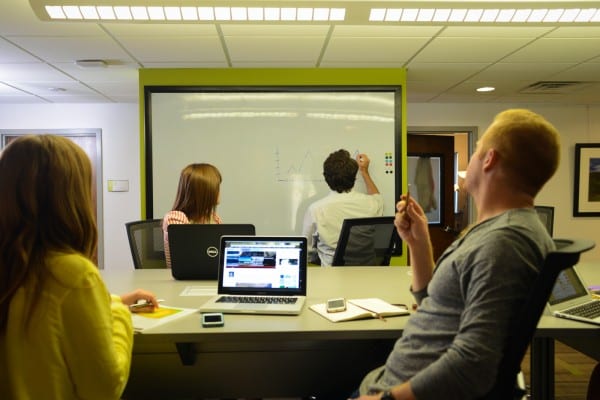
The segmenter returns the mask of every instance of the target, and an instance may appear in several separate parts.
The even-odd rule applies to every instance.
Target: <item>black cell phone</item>
[[[203,313],[201,319],[202,317],[202,326],[205,327],[219,327],[224,326],[224,317],[223,313]]]

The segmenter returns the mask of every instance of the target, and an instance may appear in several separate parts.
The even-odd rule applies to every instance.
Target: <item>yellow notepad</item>
[[[132,319],[134,330],[137,332],[142,332],[156,327],[191,314],[199,312],[195,309],[161,306],[153,312],[145,313],[132,313]]]
[[[379,298],[364,298],[360,299],[350,299],[346,301],[346,310],[344,311],[331,313],[326,311],[326,304],[322,303],[311,305],[310,308],[322,316],[333,322],[340,322],[360,319],[375,318],[385,319],[387,317],[406,315],[410,314],[409,310],[405,307],[393,305]]]

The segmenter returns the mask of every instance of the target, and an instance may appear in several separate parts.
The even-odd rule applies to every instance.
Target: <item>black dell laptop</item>
[[[218,277],[220,238],[225,235],[255,235],[255,228],[253,224],[170,224],[168,228],[169,246],[171,261],[172,276],[178,280],[216,280]]]

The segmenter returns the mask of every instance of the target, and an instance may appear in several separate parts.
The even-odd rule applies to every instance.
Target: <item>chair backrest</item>
[[[167,268],[164,249],[164,237],[162,229],[162,219],[150,219],[130,222],[126,223],[126,227],[128,239],[134,263],[135,269],[148,268]]]
[[[395,229],[393,216],[384,216],[380,217],[358,218],[345,219],[342,226],[331,266],[389,266],[392,255],[398,254],[401,249],[401,240]]]
[[[536,205],[534,208],[541,220],[551,236],[553,236],[553,231],[554,211],[554,207],[550,206],[540,206]]]
[[[563,270],[574,266],[579,260],[580,254],[593,248],[595,244],[592,240],[578,239],[554,239],[556,250],[548,254],[540,272],[535,280],[527,297],[519,313],[509,329],[509,335],[503,357],[500,363],[498,373],[494,387],[483,399],[490,400],[503,400],[521,397],[522,393],[517,393],[516,378],[519,373],[522,361],[535,332],[537,325],[546,305],[558,275]]]

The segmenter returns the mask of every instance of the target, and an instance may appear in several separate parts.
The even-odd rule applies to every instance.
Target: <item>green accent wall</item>
[[[373,69],[369,68],[347,69],[298,68],[266,69],[259,68],[245,69],[241,68],[223,69],[140,69],[139,74],[140,123],[141,201],[142,219],[146,215],[145,156],[145,86],[233,86],[239,87],[248,86],[359,86],[402,86],[401,116],[401,155],[402,193],[407,191],[407,155],[406,148],[407,144],[406,119],[406,70],[402,68]],[[406,246],[401,257],[393,257],[392,265],[407,265]]]

